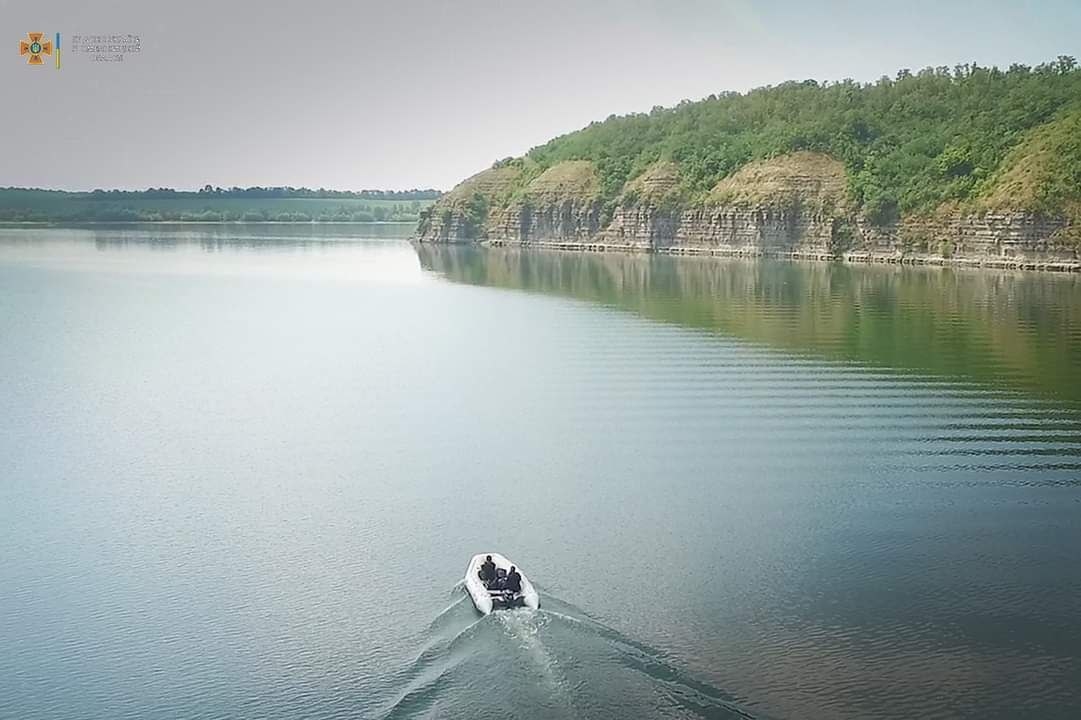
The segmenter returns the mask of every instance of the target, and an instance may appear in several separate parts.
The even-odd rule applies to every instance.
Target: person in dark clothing
[[[494,580],[496,575],[496,567],[492,559],[491,555],[487,555],[485,560],[480,567],[480,578],[484,584],[489,587]]]
[[[506,586],[507,571],[502,568],[497,568],[493,582],[489,585],[489,589],[496,590],[504,590]]]
[[[515,593],[521,592],[521,576],[516,570],[515,566],[511,566],[506,578],[505,587],[506,589]]]

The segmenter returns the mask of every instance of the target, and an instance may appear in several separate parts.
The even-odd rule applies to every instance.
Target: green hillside
[[[727,93],[646,113],[611,117],[532,149],[525,157],[501,160],[495,165],[504,172],[496,195],[482,191],[477,177],[439,204],[473,205],[474,213],[527,195],[549,169],[568,161],[590,161],[572,166],[579,186],[599,196],[608,209],[651,192],[680,205],[711,202],[740,192],[739,181],[726,188],[722,182],[750,163],[791,154],[821,165],[823,156],[834,159],[843,170],[843,201],[875,223],[889,223],[904,215],[930,212],[945,206],[1004,206],[1055,212],[1076,211],[1081,192],[1081,72],[1073,58],[1062,57],[1034,68],[1015,64],[1006,70],[968,65],[907,71],[874,83],[802,81],[740,93]],[[833,171],[821,166],[831,186]]]

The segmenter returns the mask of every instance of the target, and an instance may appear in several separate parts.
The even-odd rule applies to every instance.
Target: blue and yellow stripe
[[[61,45],[60,34],[58,31],[55,35],[55,57],[56,69],[59,70],[61,66]]]

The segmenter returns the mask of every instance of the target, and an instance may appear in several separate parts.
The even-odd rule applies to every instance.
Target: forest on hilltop
[[[825,153],[844,162],[850,197],[870,220],[887,224],[905,214],[935,211],[939,207],[1004,197],[995,187],[1009,175],[1012,189],[1008,201],[1035,211],[1061,212],[1076,207],[1081,197],[1081,70],[1073,57],[1063,56],[1035,67],[1015,64],[1005,70],[973,64],[903,71],[874,83],[795,81],[742,93],[728,92],[669,108],[656,107],[649,113],[613,116],[534,148],[523,157],[500,160],[495,167],[521,167],[523,183],[564,160],[591,160],[599,177],[601,198],[612,206],[630,181],[660,160],[675,162],[679,175],[679,200],[683,203],[699,202],[721,180],[749,162],[803,150]]]

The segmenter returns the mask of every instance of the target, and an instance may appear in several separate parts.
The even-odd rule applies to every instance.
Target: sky
[[[6,99],[0,117],[0,184],[66,189],[282,185],[352,189],[447,188],[494,162],[606,117],[794,79],[871,81],[905,68],[975,62],[983,65],[1036,64],[1062,54],[1081,57],[1081,0],[888,0],[843,0],[816,2],[732,0],[401,0],[369,1],[287,0],[0,0],[0,23],[8,50],[0,60],[0,86]],[[70,49],[73,36],[138,35],[139,51],[109,63]],[[61,35],[61,68],[52,56],[31,67],[19,53],[19,42],[29,30]]]

